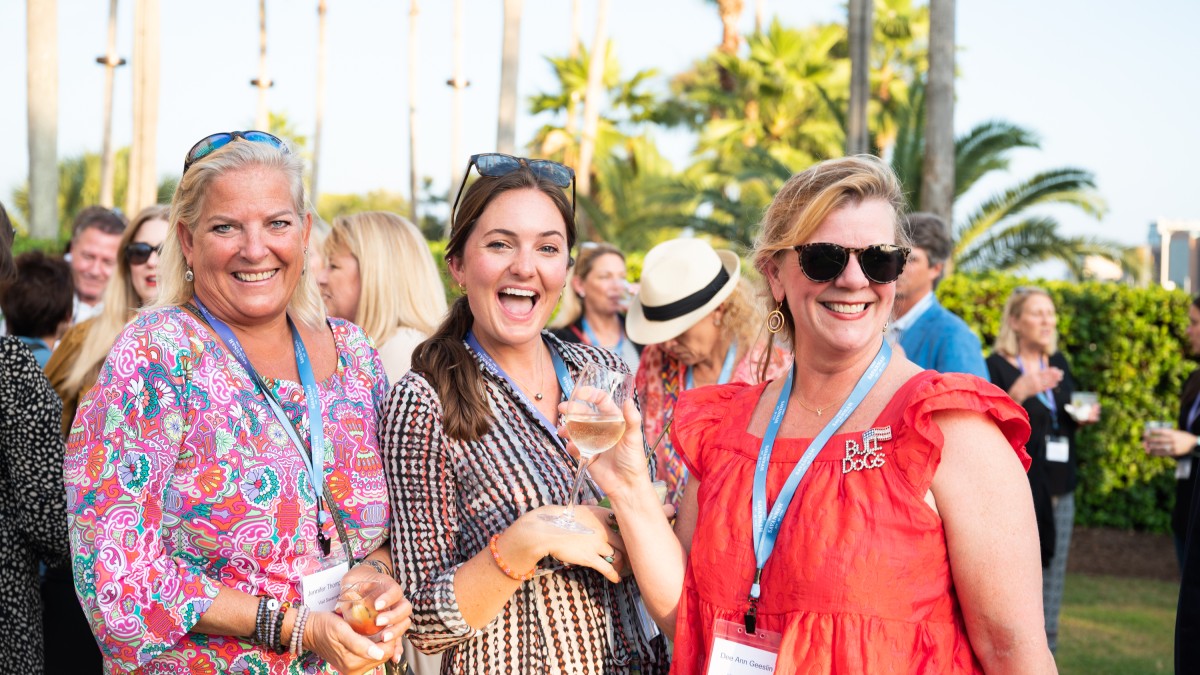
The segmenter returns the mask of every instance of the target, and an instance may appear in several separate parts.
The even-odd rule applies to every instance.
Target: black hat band
[[[664,305],[650,306],[643,304],[642,309],[644,317],[648,320],[662,322],[676,319],[702,307],[710,301],[731,278],[723,265],[715,278],[703,288],[681,299]]]

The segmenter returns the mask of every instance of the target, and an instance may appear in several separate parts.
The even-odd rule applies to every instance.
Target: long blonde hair
[[[187,267],[181,245],[179,225],[194,233],[204,206],[204,200],[213,181],[229,172],[254,167],[277,170],[288,179],[294,209],[302,221],[308,213],[302,180],[303,160],[294,153],[285,153],[267,144],[241,140],[229,143],[192,164],[179,181],[172,200],[169,231],[161,252],[158,281],[160,290],[157,300],[149,307],[178,307],[191,300],[194,294],[194,284],[184,278]],[[293,319],[319,329],[325,321],[325,310],[313,274],[304,273],[301,277],[289,300],[288,309]],[[306,257],[304,264],[307,271],[308,262]]]
[[[132,282],[131,266],[125,249],[135,238],[146,223],[155,220],[168,221],[169,207],[165,205],[153,205],[142,210],[124,231],[118,245],[117,265],[102,295],[102,310],[92,321],[72,366],[64,381],[64,388],[68,391],[79,391],[85,382],[93,379],[124,327],[135,315],[142,302]],[[167,240],[171,236],[168,227]]]
[[[410,327],[430,336],[447,312],[444,288],[430,250],[421,233],[411,222],[393,213],[376,211],[336,217],[324,245],[324,252],[328,257],[345,250],[357,260],[360,279],[360,296],[354,320],[378,346],[385,344],[400,327]]]
[[[1013,290],[1006,302],[1001,315],[1000,325],[993,349],[1004,357],[1016,357],[1019,353],[1019,337],[1016,330],[1011,325],[1012,321],[1019,319],[1028,300],[1037,294],[1050,300],[1053,306],[1053,299],[1045,289],[1034,286],[1019,286]],[[1053,355],[1057,350],[1058,331],[1057,326],[1045,352],[1046,356]]]

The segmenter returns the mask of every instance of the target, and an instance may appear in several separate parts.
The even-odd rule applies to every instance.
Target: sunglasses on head
[[[157,253],[161,255],[162,245],[153,246],[144,242],[135,242],[126,246],[125,251],[126,257],[130,265],[140,265],[146,263],[152,253]]]
[[[800,268],[807,278],[819,284],[832,281],[842,274],[848,263],[850,254],[855,254],[862,272],[870,281],[882,284],[891,283],[897,280],[904,268],[910,248],[892,244],[878,244],[861,248],[848,248],[834,243],[809,243],[795,246],[799,259]]]
[[[275,148],[287,155],[290,151],[286,143],[278,137],[266,132],[254,130],[215,133],[202,139],[193,146],[186,155],[183,170],[183,175],[196,162],[232,142],[239,139],[250,142],[266,144]]]
[[[475,167],[482,176],[493,177],[501,177],[525,167],[538,177],[549,181],[558,187],[563,188],[571,187],[571,202],[573,215],[575,208],[575,173],[573,169],[555,161],[540,159],[527,159],[500,153],[481,153],[471,157],[452,208],[451,215],[451,223],[453,223],[456,210],[472,167]]]

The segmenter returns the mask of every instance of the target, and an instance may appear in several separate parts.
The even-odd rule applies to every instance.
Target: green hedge
[[[1188,294],[1157,288],[1133,288],[1112,283],[1039,282],[1053,296],[1058,311],[1060,348],[1069,361],[1079,389],[1098,392],[1103,406],[1102,422],[1079,431],[1077,441],[1081,483],[1076,493],[1077,523],[1083,525],[1168,532],[1174,499],[1174,461],[1147,457],[1141,446],[1142,426],[1147,419],[1177,419],[1181,386],[1196,364],[1188,359],[1186,333]],[[989,353],[996,336],[1003,306],[1012,289],[1029,281],[997,274],[949,276],[937,291],[943,306],[962,317],[979,335]]]

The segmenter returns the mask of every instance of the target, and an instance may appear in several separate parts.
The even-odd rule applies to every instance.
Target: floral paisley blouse
[[[333,672],[310,651],[297,661],[251,644],[247,639],[189,633],[223,586],[294,602],[300,600],[300,578],[319,565],[315,496],[304,462],[248,375],[215,334],[181,308],[163,308],[142,313],[125,329],[102,368],[97,384],[84,398],[68,439],[65,473],[75,587],[102,650],[108,673],[300,673]],[[387,384],[382,364],[365,334],[353,324],[330,319],[338,356],[337,371],[318,385],[326,439],[325,478],[346,527],[356,558],[376,549],[384,539],[389,518],[386,486],[376,440],[376,426]],[[307,409],[299,382],[266,380],[303,436],[308,436]],[[332,522],[325,524],[337,551],[340,547]]]

